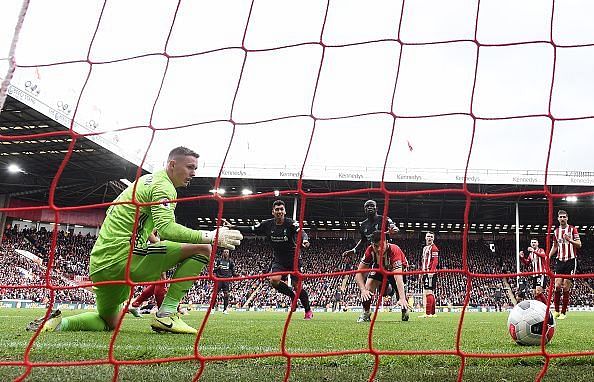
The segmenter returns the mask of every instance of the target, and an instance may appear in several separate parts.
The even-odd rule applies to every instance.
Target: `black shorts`
[[[376,280],[380,282],[384,281],[383,280],[383,274],[379,272],[371,271],[366,278]],[[392,276],[388,276],[388,282],[390,282],[390,278],[394,280],[394,285],[396,285],[395,280],[395,275],[390,275]],[[407,275],[402,275],[403,277],[403,281],[404,285],[406,285],[407,279]]]
[[[293,272],[294,268],[292,264],[290,265],[273,261],[268,272],[268,273],[285,272]],[[294,275],[290,275],[292,283],[296,283],[299,279],[298,277]],[[288,280],[289,275],[283,275],[281,279],[281,280],[286,281]],[[299,265],[301,271],[301,262]]]
[[[423,283],[423,289],[428,290],[435,290],[437,279],[437,273],[434,273],[430,278],[428,274],[423,274],[423,279],[422,277]]]
[[[554,271],[555,274],[561,274],[572,275],[576,273],[577,267],[577,260],[576,258],[565,261],[563,261],[557,260],[555,264]]]
[[[532,289],[536,289],[537,286],[544,288],[546,284],[546,282],[545,275],[535,275],[531,277],[532,285]]]
[[[222,281],[217,281],[218,291],[221,292],[221,291],[225,292],[229,292],[229,286],[230,282]]]

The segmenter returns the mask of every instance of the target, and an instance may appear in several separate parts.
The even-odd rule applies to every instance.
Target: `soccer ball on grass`
[[[555,329],[555,322],[552,314],[547,309],[546,305],[539,301],[533,300],[524,300],[516,305],[511,311],[508,318],[507,324],[509,332],[512,338],[517,343],[521,345],[540,345],[543,332],[543,325],[547,325],[544,332],[545,338],[545,344],[549,342],[553,336]]]

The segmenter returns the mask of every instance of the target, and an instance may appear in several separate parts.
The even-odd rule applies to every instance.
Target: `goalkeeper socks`
[[[187,280],[189,281],[172,282],[168,291],[157,313],[158,316],[161,317],[177,313],[177,308],[181,300],[187,293],[193,285],[194,280]],[[207,256],[199,255],[195,255],[188,258],[179,264],[173,276],[173,279],[198,276],[209,260]]]
[[[165,284],[155,284],[154,287],[154,295],[157,306],[158,308],[162,305],[165,295],[167,291]]]
[[[285,283],[281,281],[276,285],[277,286],[272,285],[277,291],[291,298],[291,302],[295,297],[295,294],[291,288]]]
[[[570,294],[569,290],[563,290],[563,294],[562,303],[561,313],[564,314],[566,313],[568,307]]]
[[[554,308],[556,312],[559,312],[560,309],[559,308],[561,296],[561,290],[555,289],[554,294]]]
[[[141,306],[143,302],[144,302],[153,295],[155,289],[155,285],[153,284],[154,285],[145,286],[140,295],[133,301],[131,305],[136,308]]]
[[[223,299],[223,310],[226,311],[228,306],[229,298],[230,297],[226,294],[224,294]]]
[[[106,323],[100,316],[97,312],[86,312],[79,314],[63,318],[61,322],[59,331],[106,331],[110,330]]]
[[[308,294],[305,290],[306,289],[302,289],[300,293],[300,294],[299,298],[306,313],[307,312],[311,310]]]

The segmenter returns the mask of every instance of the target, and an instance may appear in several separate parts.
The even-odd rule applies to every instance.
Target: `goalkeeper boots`
[[[44,325],[44,316],[29,323],[26,328],[27,331],[37,331],[42,324],[43,326],[39,332],[48,332],[59,331],[62,319],[61,311],[59,309],[52,311]]]
[[[314,311],[310,310],[306,312],[305,311],[304,320],[309,320],[313,319],[313,312]]]
[[[152,330],[156,332],[166,332],[180,334],[197,334],[197,330],[184,322],[179,315],[179,313],[175,313],[164,317],[160,317],[156,315],[153,318],[151,325]]]

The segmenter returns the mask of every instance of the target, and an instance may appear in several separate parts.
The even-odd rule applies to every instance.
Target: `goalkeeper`
[[[47,321],[42,318],[32,322],[27,326],[27,330],[54,331],[106,331],[114,329],[123,316],[122,305],[130,296],[130,286],[124,283],[126,279],[126,266],[131,246],[130,277],[133,282],[158,281],[162,273],[177,265],[173,279],[198,276],[209,261],[216,232],[193,230],[176,223],[174,213],[177,195],[176,187],[187,186],[196,173],[198,154],[186,147],[177,147],[169,153],[165,169],[141,177],[120,194],[113,205],[108,209],[97,240],[91,252],[90,265],[90,278],[94,283],[120,280],[119,284],[94,285],[93,290],[96,296],[97,312],[87,312],[63,318],[59,310],[52,312]],[[178,304],[191,288],[193,280],[172,283],[151,324],[153,330],[159,332],[183,333],[196,334],[196,329],[184,323],[177,313]],[[219,247],[234,249],[243,237],[240,232],[226,228],[219,229],[218,242]],[[149,235],[156,229],[162,241],[148,243]],[[139,205],[138,212],[135,204],[130,203],[134,198]],[[136,217],[138,222],[133,236],[134,225]]]

